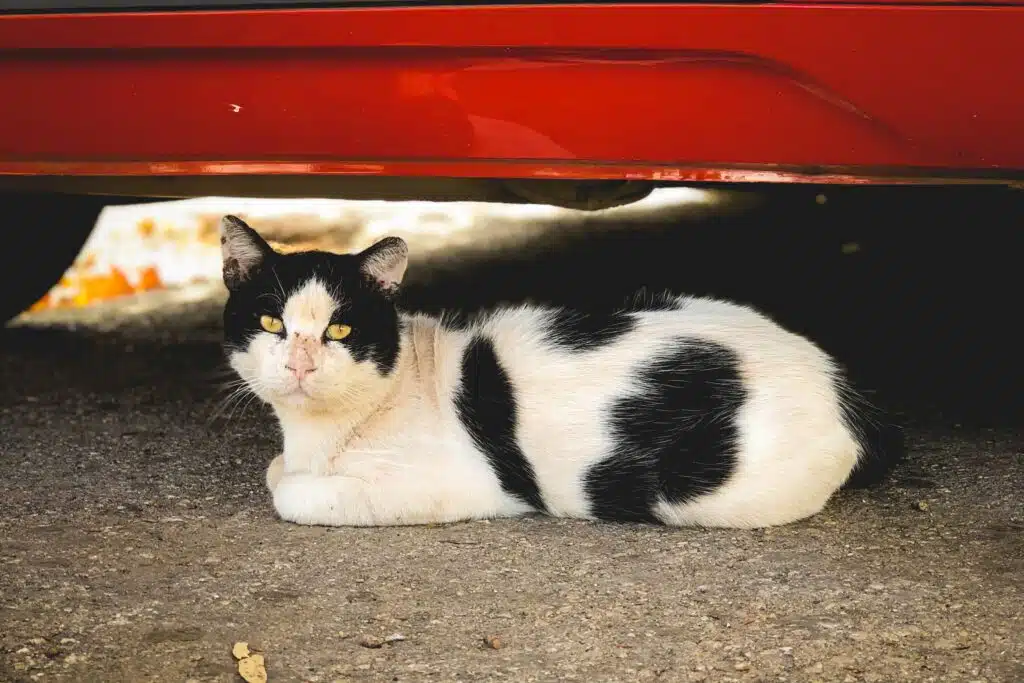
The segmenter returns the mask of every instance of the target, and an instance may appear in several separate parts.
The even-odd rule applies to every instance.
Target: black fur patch
[[[839,395],[842,420],[861,447],[861,456],[856,467],[842,488],[847,489],[867,488],[881,483],[905,455],[905,446],[901,427],[889,421],[881,410],[850,385],[843,373],[837,373],[835,381]]]
[[[559,347],[575,351],[585,351],[592,350],[611,343],[617,340],[634,329],[636,324],[635,320],[626,313],[587,313],[566,309],[555,309],[549,312],[548,340]]]
[[[288,254],[272,254],[231,292],[224,313],[225,345],[230,349],[244,350],[252,337],[261,331],[259,320],[263,314],[281,317],[287,299],[312,279],[317,279],[333,294],[340,305],[331,322],[343,323],[352,327],[351,334],[339,343],[345,345],[356,360],[373,362],[382,375],[393,371],[399,352],[399,318],[393,302],[359,271],[359,258],[354,255],[338,255],[316,251]]]
[[[617,442],[614,454],[592,468],[585,478],[585,488],[592,505],[592,513],[599,519],[615,521],[657,522],[652,509],[660,497],[671,503],[687,502],[722,485],[735,468],[738,435],[735,417],[746,399],[736,355],[727,348],[711,342],[681,339],[670,352],[662,354],[640,373],[647,390],[619,399],[611,409],[612,431]]]
[[[454,401],[460,420],[479,450],[484,454],[506,493],[530,505],[539,511],[546,511],[532,466],[520,448],[516,438],[517,406],[513,386],[490,341],[478,336],[471,341],[464,352],[462,364],[462,383]]]

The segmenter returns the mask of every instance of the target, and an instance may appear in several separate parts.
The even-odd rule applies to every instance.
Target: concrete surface
[[[279,447],[276,427],[259,405],[230,406],[215,420],[219,381],[227,378],[217,342],[216,305],[193,301],[101,330],[81,326],[15,327],[0,336],[0,681],[238,681],[231,645],[244,640],[265,652],[270,681],[977,681],[1013,683],[1024,680],[1024,515],[1021,504],[1024,440],[1016,420],[984,425],[954,416],[956,406],[911,408],[910,458],[891,483],[877,490],[842,494],[821,515],[797,525],[750,532],[650,528],[536,519],[412,528],[334,529],[299,527],[276,521],[262,484],[263,468]],[[405,636],[378,649],[361,645],[364,636]],[[847,311],[856,323],[868,314]]]

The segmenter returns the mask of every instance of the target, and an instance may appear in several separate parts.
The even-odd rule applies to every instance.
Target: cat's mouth
[[[308,386],[304,385],[299,381],[292,381],[280,389],[277,395],[279,400],[285,400],[291,402],[303,402],[314,398]]]
[[[284,397],[291,398],[299,397],[304,398],[314,398],[307,388],[300,383],[298,383],[287,392]]]

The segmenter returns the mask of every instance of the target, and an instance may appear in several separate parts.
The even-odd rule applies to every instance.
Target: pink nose
[[[289,351],[286,360],[286,367],[300,382],[317,369],[314,360],[319,340],[315,338],[295,333],[289,343]]]
[[[316,371],[317,368],[313,366],[311,362],[303,362],[298,360],[294,360],[285,366],[298,380],[302,380],[312,373]]]

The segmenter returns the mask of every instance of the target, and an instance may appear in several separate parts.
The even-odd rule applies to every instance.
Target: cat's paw
[[[266,484],[271,493],[276,489],[279,482],[284,474],[284,460],[283,455],[279,455],[270,462],[266,474]]]

